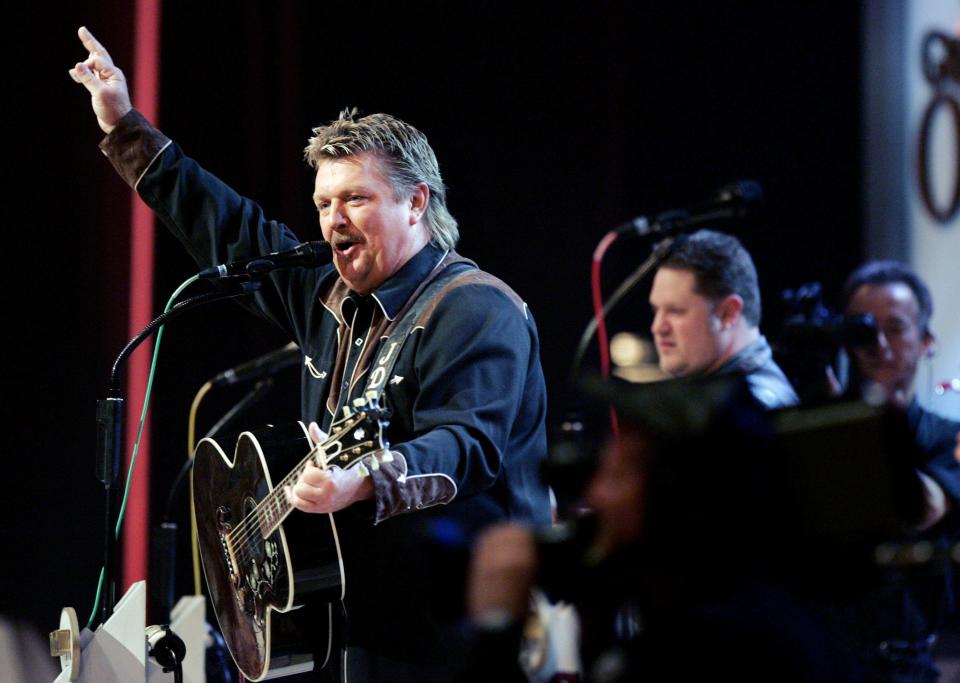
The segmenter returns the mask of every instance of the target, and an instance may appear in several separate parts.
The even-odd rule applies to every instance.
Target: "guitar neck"
[[[255,507],[248,516],[254,518],[264,539],[278,529],[293,509],[285,494],[285,488],[294,485],[312,460],[316,461],[317,466],[325,469],[332,463],[343,468],[347,468],[359,462],[361,458],[384,448],[382,437],[381,411],[374,407],[364,411],[349,414],[331,426],[331,434],[324,442],[313,447],[310,451]]]
[[[287,499],[284,488],[294,485],[307,466],[310,460],[314,457],[315,451],[311,451],[307,456],[270,491],[258,504],[250,514],[256,518],[262,537],[266,538],[277,530],[294,508]]]

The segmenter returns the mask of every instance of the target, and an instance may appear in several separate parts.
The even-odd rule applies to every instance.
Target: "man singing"
[[[441,277],[445,284],[419,312],[414,325],[399,347],[390,376],[383,379],[383,400],[393,412],[389,428],[392,455],[363,478],[356,469],[307,469],[287,495],[294,506],[308,513],[336,512],[347,586],[341,617],[341,654],[322,674],[332,681],[442,681],[450,679],[449,653],[441,646],[441,627],[426,608],[430,578],[415,573],[417,551],[412,539],[425,521],[442,515],[455,520],[468,536],[495,520],[515,519],[534,524],[550,523],[549,497],[537,473],[545,451],[545,387],[540,365],[536,327],[524,303],[510,288],[452,251],[458,237],[457,223],[446,209],[445,190],[433,151],[421,131],[385,113],[361,117],[345,111],[337,120],[315,129],[306,151],[307,162],[317,171],[313,197],[322,234],[333,247],[333,266],[294,269],[270,273],[255,300],[255,307],[291,335],[304,353],[301,412],[316,438],[353,399],[363,395],[383,338],[397,327],[423,287]],[[107,135],[100,146],[113,165],[202,266],[289,249],[300,242],[285,225],[265,218],[261,209],[203,169],[131,107],[125,77],[90,32],[81,27],[78,35],[90,55],[69,73],[89,91],[99,125]]]

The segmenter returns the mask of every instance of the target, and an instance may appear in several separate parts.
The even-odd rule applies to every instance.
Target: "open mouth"
[[[346,257],[351,255],[356,250],[353,248],[360,244],[363,241],[358,238],[348,237],[346,236],[339,239],[335,239],[333,245],[334,249],[337,253]]]

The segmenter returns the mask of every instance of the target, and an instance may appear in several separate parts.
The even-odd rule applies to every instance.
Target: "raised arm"
[[[69,72],[74,81],[84,86],[90,93],[92,107],[101,129],[108,134],[113,130],[119,120],[132,109],[126,80],[124,74],[115,64],[107,51],[85,27],[79,27],[78,35],[83,45],[89,52],[87,59],[76,64]]]

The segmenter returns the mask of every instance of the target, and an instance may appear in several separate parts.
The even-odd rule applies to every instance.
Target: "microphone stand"
[[[577,383],[583,358],[598,328],[598,318],[593,316],[581,336],[567,380],[566,410],[553,437],[543,475],[556,492],[559,519],[568,521],[572,510],[570,506],[582,489],[583,482],[594,473],[591,452],[584,443],[585,428],[582,402],[577,397]],[[632,274],[627,277],[604,303],[601,309],[601,317],[605,317],[635,286],[668,257],[678,241],[685,239],[683,234],[665,238],[655,246],[651,253]]]
[[[116,510],[119,475],[122,461],[122,437],[123,399],[120,387],[120,369],[123,363],[136,348],[160,326],[188,311],[205,304],[251,294],[259,289],[261,284],[258,280],[241,282],[238,286],[223,286],[219,290],[192,297],[177,304],[154,319],[124,347],[113,364],[107,398],[97,401],[96,418],[97,437],[95,470],[97,478],[104,486],[105,508],[104,570],[101,615],[101,623],[105,623],[112,612],[116,601],[116,579],[115,562],[117,543],[114,517]]]
[[[615,232],[625,235],[633,234],[642,237],[658,235],[666,235],[654,248],[650,256],[629,276],[620,285],[602,306],[601,317],[605,318],[614,307],[642,280],[654,269],[667,258],[677,244],[686,238],[686,233],[721,220],[738,217],[743,214],[743,208],[723,206],[691,216],[683,211],[670,211],[659,214],[651,225],[645,219],[637,219],[618,228]],[[590,320],[579,341],[568,378],[567,388],[570,396],[574,395],[581,364],[591,341],[598,328],[598,320],[596,316]]]
[[[614,307],[642,280],[654,269],[668,257],[678,239],[683,239],[682,234],[675,237],[668,237],[662,240],[654,249],[648,258],[641,263],[636,270],[623,281],[609,298],[605,301],[600,314],[604,319]],[[575,385],[584,356],[598,328],[598,322],[597,317],[592,317],[581,335],[568,378],[568,390],[570,396],[574,395]]]
[[[256,383],[254,387],[226,412],[210,430],[202,438],[211,438],[233,424],[240,414],[263,398],[272,389],[273,381],[270,377]],[[172,520],[173,516],[174,499],[177,494],[192,466],[192,460],[188,459],[181,468],[174,480],[167,498],[164,521],[168,522]]]
[[[159,527],[154,530],[157,540],[152,549],[152,556],[157,564],[151,567],[151,577],[155,571],[158,578],[153,584],[152,594],[167,615],[174,606],[175,594],[175,579],[177,536],[178,526],[174,519],[174,505],[193,464],[193,460],[188,458],[182,466],[168,492],[163,519]],[[219,421],[205,434],[204,438],[210,438],[232,425],[243,412],[266,396],[272,388],[273,380],[269,377],[256,383],[254,387],[221,417]]]
[[[653,248],[652,252],[634,272],[626,278],[602,305],[594,305],[601,310],[592,317],[581,335],[568,375],[564,400],[566,410],[550,448],[543,475],[556,491],[561,519],[565,517],[564,488],[579,494],[585,477],[589,477],[593,470],[591,457],[583,446],[584,426],[583,407],[577,396],[577,383],[584,357],[602,321],[617,304],[642,280],[669,257],[673,250],[682,244],[689,232],[718,221],[741,217],[747,213],[748,204],[758,202],[762,197],[762,190],[756,182],[741,181],[719,189],[715,201],[720,204],[692,215],[684,210],[665,211],[657,215],[652,222],[645,217],[638,217],[611,230],[598,244],[598,251],[607,247],[621,236],[649,237],[659,235],[662,239]],[[615,414],[611,413],[611,422],[616,433]]]

